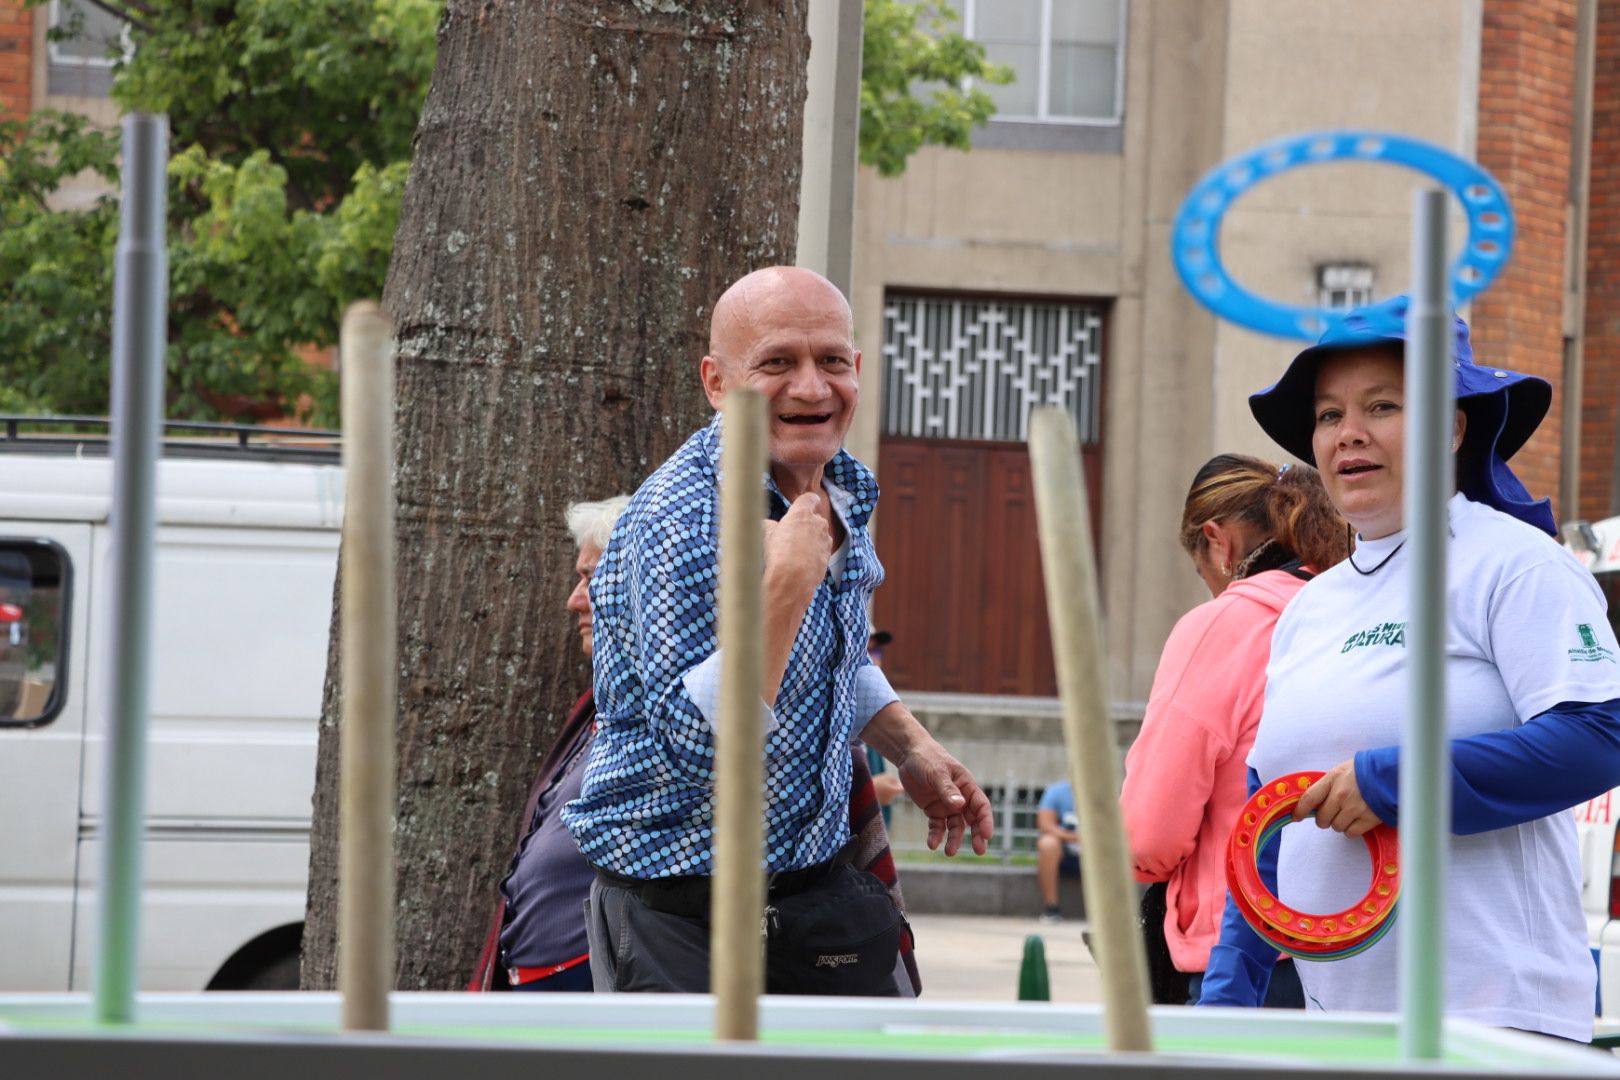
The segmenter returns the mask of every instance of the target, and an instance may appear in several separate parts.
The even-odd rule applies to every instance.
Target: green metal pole
[[[1451,439],[1455,406],[1451,348],[1451,315],[1446,276],[1446,194],[1441,190],[1416,192],[1413,222],[1413,275],[1405,371],[1408,425],[1405,455],[1404,521],[1411,550],[1408,714],[1406,718],[1399,783],[1400,830],[1403,883],[1400,903],[1399,989],[1402,1013],[1400,1040],[1403,1057],[1411,1061],[1439,1060],[1442,1054],[1444,999],[1444,882],[1450,822],[1450,784],[1445,682],[1447,502],[1453,491]]]
[[[112,355],[113,469],[110,612],[110,656],[105,715],[107,741],[96,966],[94,972],[94,1017],[102,1023],[130,1023],[134,1018],[134,996],[138,972],[139,916],[152,611],[156,460],[161,421],[167,294],[165,189],[167,157],[167,122],[164,116],[132,114],[123,119],[121,225],[116,260]]]

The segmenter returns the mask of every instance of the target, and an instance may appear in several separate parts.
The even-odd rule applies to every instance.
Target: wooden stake
[[[396,622],[394,562],[394,508],[391,478],[393,455],[393,332],[389,318],[377,304],[367,301],[350,306],[341,327],[341,395],[346,503],[342,540],[341,669],[343,714],[340,745],[339,986],[342,996],[342,1025],[345,1030],[387,1030],[394,968],[394,865],[391,825],[395,802]]]
[[[1079,819],[1083,887],[1103,992],[1104,1024],[1111,1051],[1147,1051],[1153,1048],[1147,1009],[1146,964],[1136,913],[1138,906],[1119,805],[1121,781],[1107,700],[1094,555],[1078,441],[1072,419],[1063,410],[1050,407],[1035,410],[1030,417],[1030,443],[1042,564],[1063,710],[1064,735]]]
[[[724,402],[719,573],[719,645],[722,658],[722,679],[716,747],[714,866],[711,896],[711,987],[715,997],[715,1038],[725,1040],[756,1040],[758,1033],[758,997],[763,992],[764,972],[761,931],[765,903],[763,757],[763,513],[762,478],[767,465],[764,397],[749,389],[729,391]]]

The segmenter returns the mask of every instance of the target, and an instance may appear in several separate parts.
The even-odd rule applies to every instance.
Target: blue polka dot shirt
[[[692,437],[642,485],[621,516],[592,576],[594,682],[598,727],[579,798],[565,806],[562,817],[588,861],[616,874],[643,879],[711,873],[714,766],[713,707],[691,676],[716,666],[719,417]],[[831,859],[848,839],[847,808],[851,778],[850,738],[895,696],[867,657],[868,601],[884,577],[867,527],[879,493],[874,476],[848,453],[841,450],[823,472],[848,533],[842,568],[822,581],[798,633],[767,728],[765,870],[801,869]],[[773,520],[785,515],[788,503],[768,476],[762,482],[762,503]]]

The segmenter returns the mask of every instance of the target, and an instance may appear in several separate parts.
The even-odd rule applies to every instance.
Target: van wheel
[[[249,991],[295,991],[299,988],[300,956],[295,953],[279,957],[260,969],[245,981],[241,989]]]

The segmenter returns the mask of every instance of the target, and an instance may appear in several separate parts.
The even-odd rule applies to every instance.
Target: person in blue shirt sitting
[[[1062,918],[1059,901],[1059,877],[1078,877],[1080,873],[1078,823],[1072,786],[1067,780],[1050,784],[1043,793],[1037,809],[1037,871],[1043,906],[1040,922],[1057,924]]]

